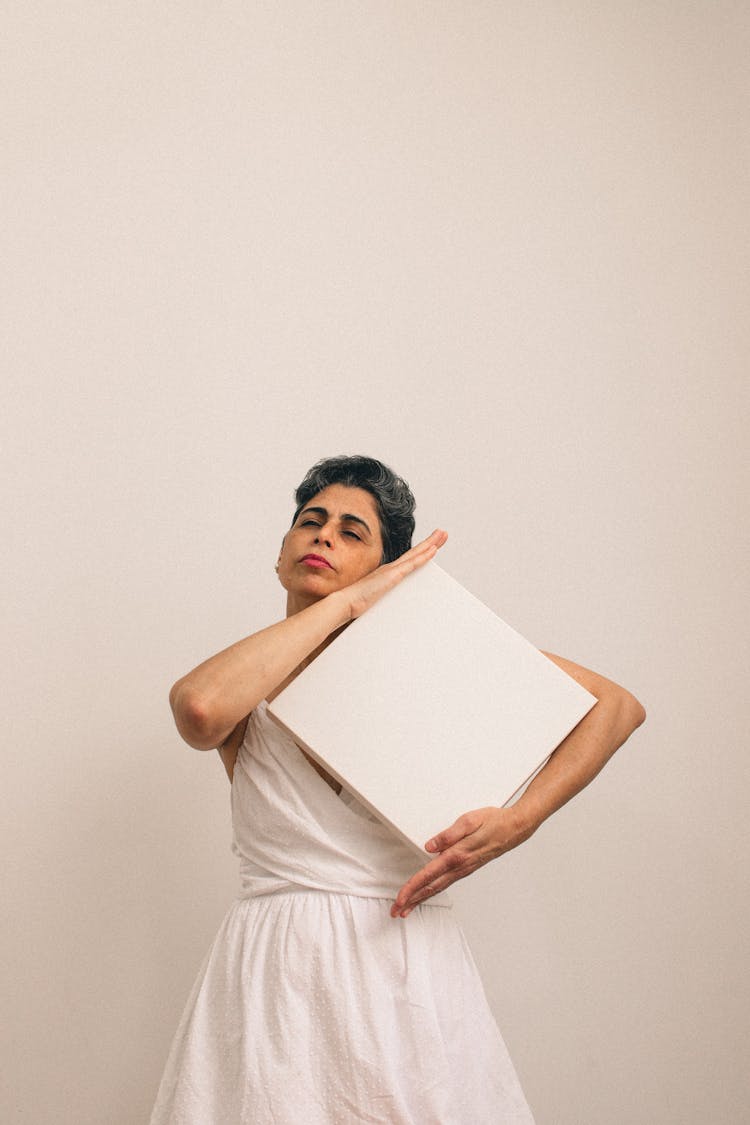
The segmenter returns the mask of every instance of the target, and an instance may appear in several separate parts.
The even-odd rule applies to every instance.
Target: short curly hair
[[[295,492],[296,509],[292,521],[293,525],[303,507],[322,490],[334,484],[360,488],[369,492],[375,500],[378,513],[383,543],[383,563],[393,561],[410,548],[415,525],[414,513],[416,502],[407,482],[378,460],[363,455],[340,455],[322,459],[310,468]]]

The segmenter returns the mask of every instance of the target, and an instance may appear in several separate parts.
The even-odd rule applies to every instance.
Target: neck
[[[321,599],[314,596],[307,596],[287,591],[286,614],[286,618],[291,617],[314,604]]]

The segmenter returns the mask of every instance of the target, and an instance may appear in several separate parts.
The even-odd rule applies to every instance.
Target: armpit
[[[226,740],[217,749],[227,774],[231,783],[233,777],[233,773],[237,755],[240,746],[244,738],[249,717],[249,715],[243,718],[235,727]]]

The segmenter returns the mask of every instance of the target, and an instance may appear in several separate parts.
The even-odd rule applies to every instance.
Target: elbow
[[[647,715],[646,711],[642,704],[633,696],[633,700],[635,709],[634,730],[645,722]]]
[[[221,740],[217,735],[217,727],[212,710],[203,696],[182,680],[175,682],[169,694],[169,700],[178,732],[185,742],[194,749],[205,750],[215,748]]]
[[[630,692],[625,689],[621,689],[625,698],[624,701],[624,707],[627,715],[628,721],[632,726],[632,730],[636,729],[646,720],[646,710],[639,700]]]
[[[621,693],[619,701],[619,707],[624,736],[623,742],[646,720],[646,710],[637,698],[625,689],[620,689]]]

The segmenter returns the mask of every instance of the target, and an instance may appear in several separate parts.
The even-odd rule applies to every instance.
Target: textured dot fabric
[[[397,890],[419,866],[419,856],[345,791],[338,795],[312,768],[291,738],[277,727],[262,704],[251,714],[232,779],[233,849],[240,861],[240,894],[228,912],[200,970],[172,1044],[149,1125],[443,1125],[532,1125],[534,1121],[486,999],[472,957],[444,894],[419,907],[406,919],[391,919],[389,909]]]

